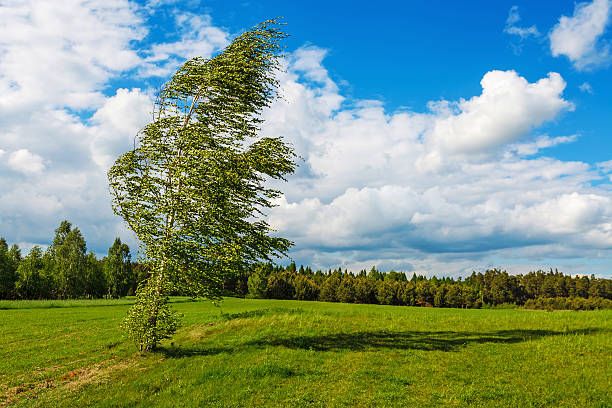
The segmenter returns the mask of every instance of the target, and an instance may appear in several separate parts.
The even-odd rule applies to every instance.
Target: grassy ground
[[[175,299],[174,307],[184,314],[183,326],[171,342],[165,343],[159,352],[146,355],[135,354],[132,344],[123,339],[118,326],[128,306],[126,301],[0,302],[0,405],[55,407],[94,406],[220,406],[322,406],[382,406],[425,407],[432,406],[535,407],[612,407],[612,311],[578,312],[549,312],[518,310],[461,310],[334,304],[313,302],[225,299],[221,309],[209,303]]]

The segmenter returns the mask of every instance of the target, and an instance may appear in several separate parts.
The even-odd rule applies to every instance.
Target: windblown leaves
[[[115,211],[123,217],[142,242],[148,259],[159,265],[172,281],[195,295],[214,297],[220,296],[222,276],[244,268],[251,263],[285,253],[292,243],[285,239],[271,236],[271,229],[263,216],[280,192],[265,186],[267,179],[282,179],[295,169],[293,149],[280,138],[263,138],[259,136],[260,113],[275,97],[276,83],[275,72],[279,67],[280,40],[285,37],[275,21],[267,21],[238,37],[219,55],[209,60],[194,58],[186,62],[163,88],[156,103],[154,120],[139,133],[135,149],[120,156],[108,173]]]

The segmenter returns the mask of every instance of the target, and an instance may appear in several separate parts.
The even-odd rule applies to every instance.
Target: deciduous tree
[[[268,21],[239,36],[220,54],[209,60],[195,58],[186,62],[162,89],[156,104],[153,121],[138,134],[134,149],[119,157],[108,173],[115,211],[122,216],[141,241],[151,270],[146,285],[139,289],[136,304],[129,313],[125,326],[141,350],[152,350],[162,338],[170,337],[176,325],[166,299],[169,289],[176,286],[184,293],[213,299],[221,296],[223,276],[245,269],[253,263],[284,254],[292,244],[288,240],[270,235],[271,229],[263,216],[280,192],[263,184],[270,178],[282,179],[295,169],[293,149],[279,138],[259,136],[260,114],[274,99],[277,85],[276,72],[279,65],[280,40],[285,37],[274,21]]]
[[[52,245],[48,248],[47,255],[47,267],[51,273],[55,282],[56,297],[60,298],[75,298],[83,295],[85,290],[85,277],[87,261],[86,258],[86,241],[78,228],[73,228],[71,223],[65,220],[61,222],[55,232],[55,236]]]
[[[120,238],[116,238],[113,244],[109,249],[108,254],[104,261],[104,273],[107,285],[108,296],[115,298],[126,296],[134,278],[132,268],[130,251],[128,245],[123,243]]]
[[[20,298],[29,299],[36,299],[45,298],[48,294],[48,290],[49,284],[42,273],[44,265],[43,260],[43,254],[42,249],[38,246],[34,246],[20,264],[17,271],[18,277],[16,288],[17,293]]]

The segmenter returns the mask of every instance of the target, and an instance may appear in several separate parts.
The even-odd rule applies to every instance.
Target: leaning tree
[[[169,290],[177,290],[195,297],[219,299],[222,293],[222,283],[225,276],[243,270],[256,262],[284,255],[292,243],[286,239],[271,235],[272,229],[265,219],[265,211],[281,193],[267,184],[268,179],[283,179],[295,169],[293,149],[279,137],[260,137],[261,113],[275,99],[277,87],[276,72],[279,68],[280,41],[286,36],[272,19],[239,36],[222,52],[210,59],[194,58],[186,62],[162,88],[155,105],[153,120],[138,133],[134,149],[120,156],[108,172],[114,211],[121,215],[140,240],[150,271],[148,279],[138,290],[136,302],[128,313],[124,326],[141,351],[151,351],[162,339],[170,337],[176,330],[178,319],[168,305]]]

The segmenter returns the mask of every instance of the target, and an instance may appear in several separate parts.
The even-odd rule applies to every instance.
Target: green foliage
[[[567,298],[559,297],[552,298],[538,297],[539,298],[527,300],[524,307],[530,309],[551,310],[587,310],[608,309],[612,309],[612,300],[599,297],[584,298],[578,297],[571,297]]]
[[[354,279],[355,279],[352,275],[348,274],[349,275],[344,275],[337,289],[336,293],[336,297],[339,302],[348,303],[354,303],[356,299],[355,286]]]
[[[42,299],[47,297],[50,291],[50,283],[43,273],[44,266],[42,249],[38,246],[34,246],[20,264],[17,270],[18,279],[16,283],[16,290],[19,297],[23,299]]]
[[[328,276],[326,278],[323,282],[320,287],[320,300],[330,302],[337,302],[338,300],[337,292],[340,285],[342,281],[342,274],[341,270],[337,270],[339,271],[335,271]]]
[[[372,266],[372,267],[368,273],[368,275],[367,273],[368,278],[375,280],[382,280],[384,279],[384,275],[379,271],[377,270],[375,266]]]
[[[161,340],[171,337],[175,332],[179,324],[179,315],[175,312],[171,310],[168,304],[168,297],[163,294],[166,290],[158,290],[159,286],[153,284],[148,283],[139,288],[135,304],[130,308],[122,326],[128,334],[130,338],[141,352],[153,350]]]
[[[356,278],[354,282],[355,290],[355,301],[358,303],[377,303],[376,295],[377,291],[376,285],[376,281],[367,277],[363,275],[361,275]]]
[[[73,227],[69,221],[62,221],[56,230],[52,244],[44,253],[39,246],[34,246],[26,257],[22,259],[19,247],[13,244],[9,249],[4,240],[0,238],[0,298],[39,299],[56,299],[99,298],[105,296],[110,292],[124,297],[136,284],[137,279],[131,272],[129,247],[117,239],[110,251],[110,262],[98,260],[94,253],[86,254],[86,242],[79,229]],[[107,273],[112,279],[113,286],[108,287],[105,271],[112,270],[112,265],[117,267],[118,273]]]
[[[400,303],[399,290],[401,285],[400,285],[399,281],[392,279],[386,279],[377,281],[377,289],[376,298],[379,304],[390,305],[399,305]]]
[[[570,309],[586,309],[610,307],[610,303],[602,300],[612,300],[612,280],[564,275],[557,271],[545,273],[541,271],[531,272],[525,275],[510,275],[504,271],[494,269],[481,273],[474,273],[465,280],[448,278],[427,277],[414,275],[409,281],[402,272],[381,272],[373,268],[368,274],[364,269],[356,275],[350,272],[338,269],[324,273],[320,270],[313,272],[310,267],[297,266],[292,263],[285,268],[273,267],[269,264],[258,265],[248,276],[249,297],[306,300],[319,300],[331,302],[354,303],[368,303],[389,305],[426,306],[458,308],[490,308],[497,307],[514,308],[536,298],[532,298],[533,294],[550,292],[553,286],[555,293],[566,293],[554,299],[575,298],[584,298],[574,295],[579,292],[594,302],[582,302],[578,300],[569,300],[561,306],[549,306],[549,308]],[[528,303],[529,307],[539,307],[539,301]]]
[[[19,249],[15,244],[10,249],[4,239],[0,237],[0,299],[11,299],[15,297],[15,286],[17,279],[17,269],[21,256]]]
[[[61,299],[81,297],[85,292],[85,272],[87,264],[86,253],[86,243],[79,229],[73,228],[71,223],[67,221],[62,221],[56,230],[54,239],[52,245],[48,248],[47,253],[48,262],[46,263],[47,273],[52,275],[55,281],[54,286],[56,290],[56,296]]]
[[[145,284],[149,277],[151,269],[151,265],[144,262],[137,262],[132,265],[132,269],[133,275],[134,280],[132,281],[131,286],[128,290],[128,295],[135,295],[138,289],[141,285]]]
[[[127,295],[131,287],[134,287],[134,277],[132,269],[131,257],[129,247],[125,244],[121,242],[120,238],[116,238],[113,244],[108,250],[108,254],[104,261],[104,273],[107,284],[107,292],[109,297],[116,298],[122,297]]]
[[[267,276],[269,275],[269,271],[266,270],[266,265],[260,265],[256,267],[254,272],[249,276],[248,281],[248,291],[249,297],[254,298],[265,298],[267,293]]]
[[[393,270],[383,274],[383,279],[386,280],[390,280],[402,282],[406,282],[407,280],[406,274],[402,272],[398,272]]]
[[[285,254],[292,242],[270,235],[271,229],[263,217],[264,211],[281,192],[263,185],[268,179],[282,179],[295,169],[293,149],[279,138],[259,137],[260,113],[274,100],[277,83],[275,77],[279,64],[280,40],[286,36],[278,29],[275,21],[268,21],[239,36],[220,54],[209,60],[195,58],[187,61],[161,90],[154,114],[154,120],[139,133],[135,149],[119,157],[108,173],[115,212],[122,216],[141,242],[148,262],[152,267],[146,290],[139,291],[139,300],[148,293],[162,294],[172,286],[181,292],[194,296],[218,299],[223,292],[224,277],[238,273],[256,262]],[[142,316],[144,324],[161,324],[160,307],[141,309],[135,316]]]
[[[97,259],[94,253],[86,254],[84,270],[83,293],[83,297],[95,298],[99,298],[105,295],[107,291],[107,284],[103,270],[103,262]]]
[[[300,300],[314,300],[318,299],[319,293],[319,288],[315,281],[310,277],[303,274],[298,274],[293,278],[293,282],[295,293],[295,299]]]
[[[295,296],[295,291],[293,278],[296,274],[289,271],[280,273],[276,273],[269,276],[267,280],[267,297],[273,299],[293,299]]]

